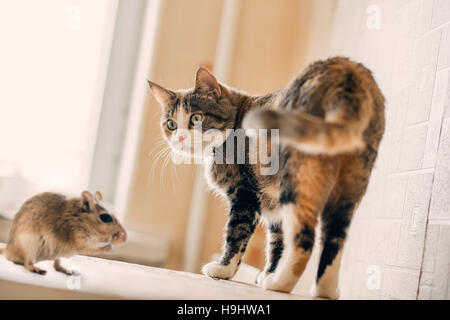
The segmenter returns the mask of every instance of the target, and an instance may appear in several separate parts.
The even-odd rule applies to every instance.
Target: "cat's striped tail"
[[[363,123],[357,121],[350,124],[348,123],[336,121],[328,121],[302,112],[289,110],[257,110],[248,112],[243,121],[243,129],[280,129],[279,134],[280,142],[291,145],[303,152],[310,154],[318,154],[333,155],[355,151],[364,148],[363,131],[367,125],[367,122]]]

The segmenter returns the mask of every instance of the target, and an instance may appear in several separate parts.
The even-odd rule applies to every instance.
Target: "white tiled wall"
[[[332,24],[332,39],[330,55],[345,55],[362,62],[372,69],[386,97],[386,131],[367,193],[354,219],[346,246],[341,274],[341,293],[342,298],[435,299],[450,299],[450,80],[450,0],[339,0]],[[380,30],[370,30],[365,23],[370,16],[366,9],[372,5],[377,5],[380,15]]]

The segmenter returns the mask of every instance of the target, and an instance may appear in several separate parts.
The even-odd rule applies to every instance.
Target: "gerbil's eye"
[[[106,223],[111,223],[113,220],[111,216],[112,215],[110,215],[106,213],[105,214],[101,214],[100,217],[101,220]]]
[[[202,122],[204,117],[203,114],[197,113],[195,114],[194,114],[190,117],[190,121],[192,125],[196,125],[201,123]]]
[[[172,131],[177,129],[177,124],[174,120],[170,119],[168,120],[167,121],[167,128]]]

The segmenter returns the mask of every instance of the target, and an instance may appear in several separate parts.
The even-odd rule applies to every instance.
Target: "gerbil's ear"
[[[172,100],[176,99],[176,93],[175,93],[156,84],[148,80],[147,80],[152,93],[156,99],[160,104],[163,107],[167,106]]]
[[[217,97],[221,97],[221,89],[219,84],[213,74],[209,72],[206,68],[200,66],[196,73],[195,86],[194,91],[199,93],[211,95],[215,95]]]
[[[83,191],[82,194],[82,211],[85,212],[92,212],[94,208],[95,204],[94,203],[94,198],[90,192],[88,191]]]
[[[95,196],[96,200],[101,201],[103,200],[103,197],[101,193],[99,192],[101,191],[96,191],[96,192]]]

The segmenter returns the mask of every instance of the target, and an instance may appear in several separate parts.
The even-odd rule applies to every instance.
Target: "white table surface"
[[[67,276],[54,270],[50,261],[41,262],[37,264],[40,268],[47,270],[47,275],[43,276],[31,273],[22,266],[14,264],[6,259],[4,255],[0,255],[0,280],[9,285],[16,283],[31,285],[38,288],[43,287],[57,289],[61,292],[68,291],[75,292],[79,294],[86,293],[87,298],[91,295],[124,299],[311,299],[307,297],[302,297],[298,295],[267,291],[254,285],[236,281],[215,280],[202,275],[159,268],[150,267],[91,257],[77,256],[63,260],[64,266],[77,268],[82,276]],[[8,293],[2,292],[2,298],[8,297]],[[27,298],[25,291],[23,298]]]

